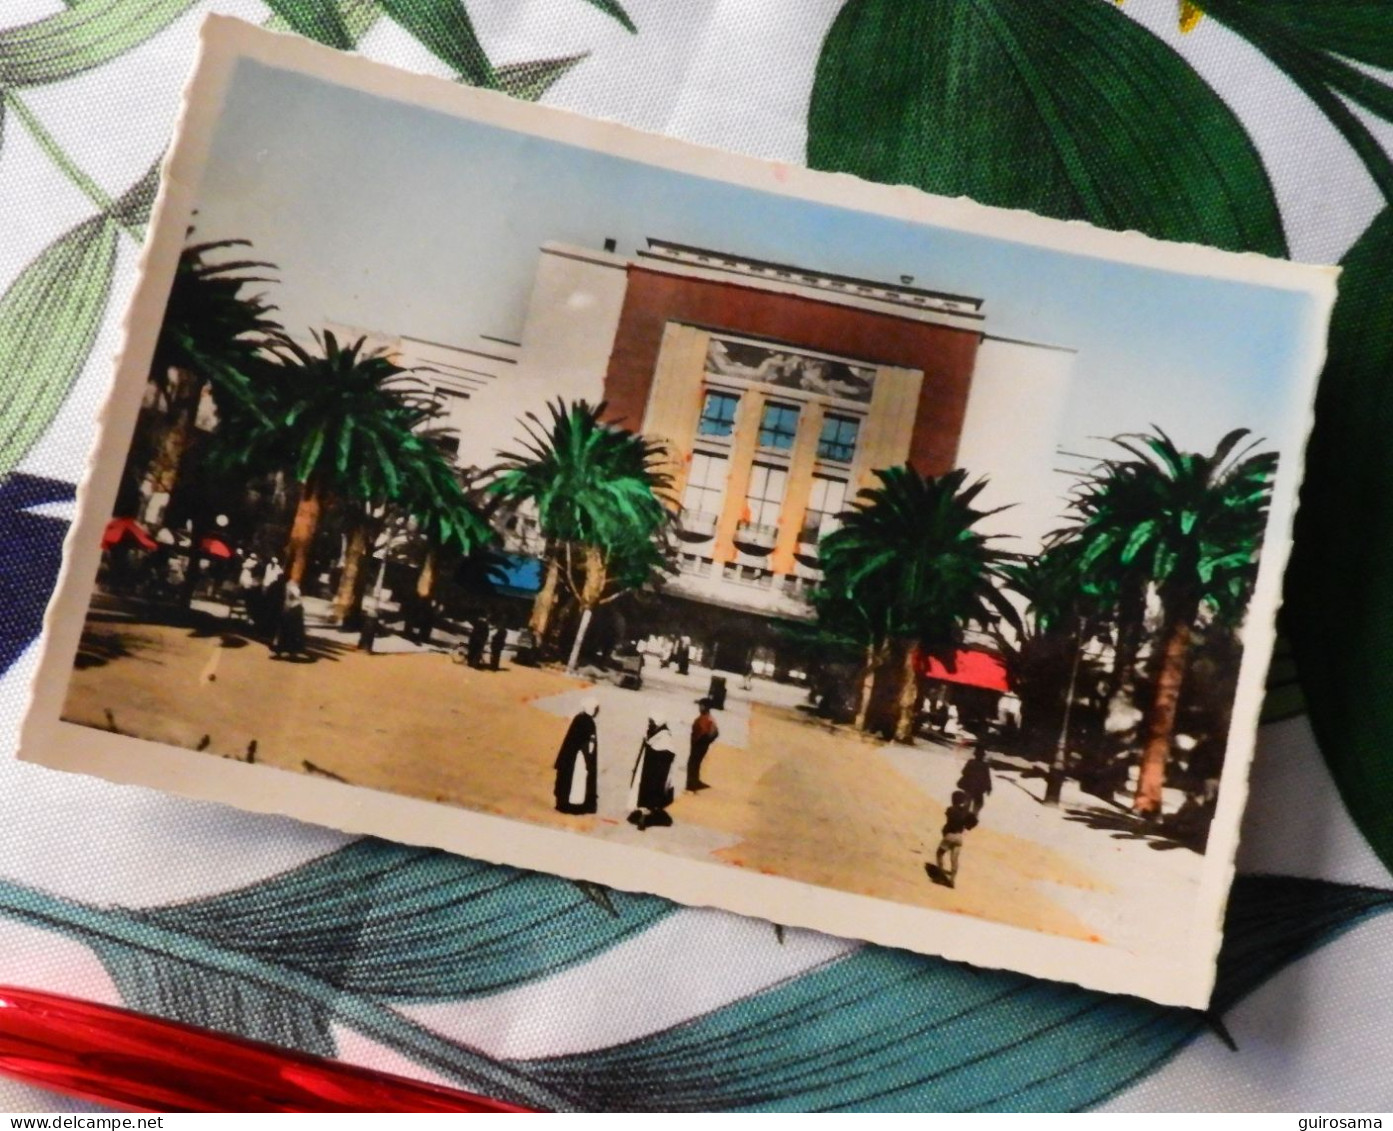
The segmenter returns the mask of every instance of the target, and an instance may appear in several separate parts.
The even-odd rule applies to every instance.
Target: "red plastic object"
[[[0,1072],[42,1087],[125,1109],[146,1112],[520,1112],[529,1110],[474,1094],[390,1075],[100,1004],[25,989],[0,987]]]

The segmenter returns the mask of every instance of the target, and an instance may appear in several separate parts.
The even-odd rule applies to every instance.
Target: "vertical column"
[[[706,355],[710,336],[707,331],[671,322],[665,326],[642,427],[644,435],[666,445],[670,457],[664,469],[671,478],[673,498],[680,500],[683,493],[702,404]]]
[[[877,371],[871,402],[858,439],[857,452],[852,469],[849,497],[857,490],[876,485],[875,470],[904,464],[908,458],[913,438],[919,394],[924,377],[921,370],[882,365]]]
[[[758,443],[758,435],[766,399],[763,393],[755,389],[748,389],[742,394],[732,437],[729,474],[722,512],[716,533],[713,556],[717,567],[735,559],[734,535],[744,507],[749,486],[751,469]]]
[[[783,504],[780,512],[778,541],[770,558],[770,569],[777,574],[793,573],[798,536],[809,498],[818,445],[825,413],[822,403],[813,402],[801,405],[797,435],[790,457],[788,481]]]

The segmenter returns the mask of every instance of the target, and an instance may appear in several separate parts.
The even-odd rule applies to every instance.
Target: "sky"
[[[1107,452],[1097,438],[1159,425],[1187,450],[1210,449],[1230,428],[1245,427],[1279,447],[1299,433],[1298,375],[1286,354],[1309,321],[1309,300],[1299,294],[1142,268],[779,196],[497,129],[242,61],[232,83],[198,196],[197,239],[248,237],[256,255],[278,265],[281,284],[271,293],[289,330],[299,333],[328,321],[447,343],[466,343],[479,334],[518,340],[541,243],[559,241],[597,248],[609,237],[628,255],[652,237],[831,272],[894,282],[911,274],[917,286],[983,298],[989,334],[1073,347],[1079,354],[1058,444],[1065,451]]]

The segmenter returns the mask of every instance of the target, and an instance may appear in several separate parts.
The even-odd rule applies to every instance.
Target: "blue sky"
[[[517,339],[540,246],[551,239],[597,248],[608,236],[627,254],[654,237],[835,272],[891,281],[912,274],[916,285],[984,298],[990,333],[1075,347],[1079,354],[1059,447],[1102,453],[1095,437],[1160,425],[1187,449],[1209,448],[1229,429],[1243,425],[1279,445],[1294,433],[1298,376],[1288,354],[1311,316],[1309,299],[1297,294],[1119,264],[778,196],[463,121],[244,61],[233,81],[199,195],[198,238],[249,237],[257,254],[279,265],[282,285],[273,292],[288,328],[299,331],[329,320],[444,342],[463,342],[480,333]]]

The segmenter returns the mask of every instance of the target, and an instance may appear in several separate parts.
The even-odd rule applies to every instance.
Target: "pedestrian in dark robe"
[[[271,646],[272,655],[276,658],[283,656],[294,658],[304,654],[306,650],[305,616],[302,597],[299,584],[289,580],[284,587],[284,594],[275,636]]]
[[[656,826],[671,826],[672,820],[666,811],[674,799],[672,773],[676,755],[674,742],[665,717],[656,713],[649,717],[646,736],[642,744],[631,775],[629,804],[631,811],[627,819],[641,830]]]
[[[992,780],[987,761],[987,751],[983,744],[977,743],[972,757],[964,766],[957,787],[967,795],[972,813],[977,814],[982,809],[986,795],[992,791]]]
[[[679,675],[688,675],[690,659],[690,647],[688,639],[684,636],[678,641],[673,654],[673,659]]]
[[[469,666],[476,669],[482,667],[484,654],[487,647],[490,635],[490,626],[486,618],[481,617],[472,625],[468,643],[468,658]]]
[[[280,619],[284,606],[287,583],[283,573],[274,574],[268,570],[267,579],[260,591],[257,600],[255,621],[258,633],[266,642],[273,644],[279,629]]]
[[[500,670],[502,656],[507,642],[507,628],[500,625],[494,632],[491,638],[489,647],[490,657],[490,669],[495,672]]]
[[[953,793],[950,806],[946,811],[941,840],[936,853],[937,866],[948,887],[954,887],[959,868],[959,861],[964,835],[978,824],[978,819],[971,810],[968,795],[960,790]],[[951,861],[951,870],[943,868],[945,856]]]
[[[708,784],[701,780],[701,765],[710,748],[719,736],[719,730],[715,720],[711,714],[711,700],[702,698],[698,703],[700,713],[694,721],[691,728],[690,747],[686,771],[686,787],[689,793],[709,788]]]
[[[554,766],[556,773],[554,787],[555,807],[559,812],[571,814],[589,814],[597,811],[597,762],[598,744],[596,719],[600,706],[598,699],[590,698],[582,702],[580,710],[573,718],[560,747]]]

